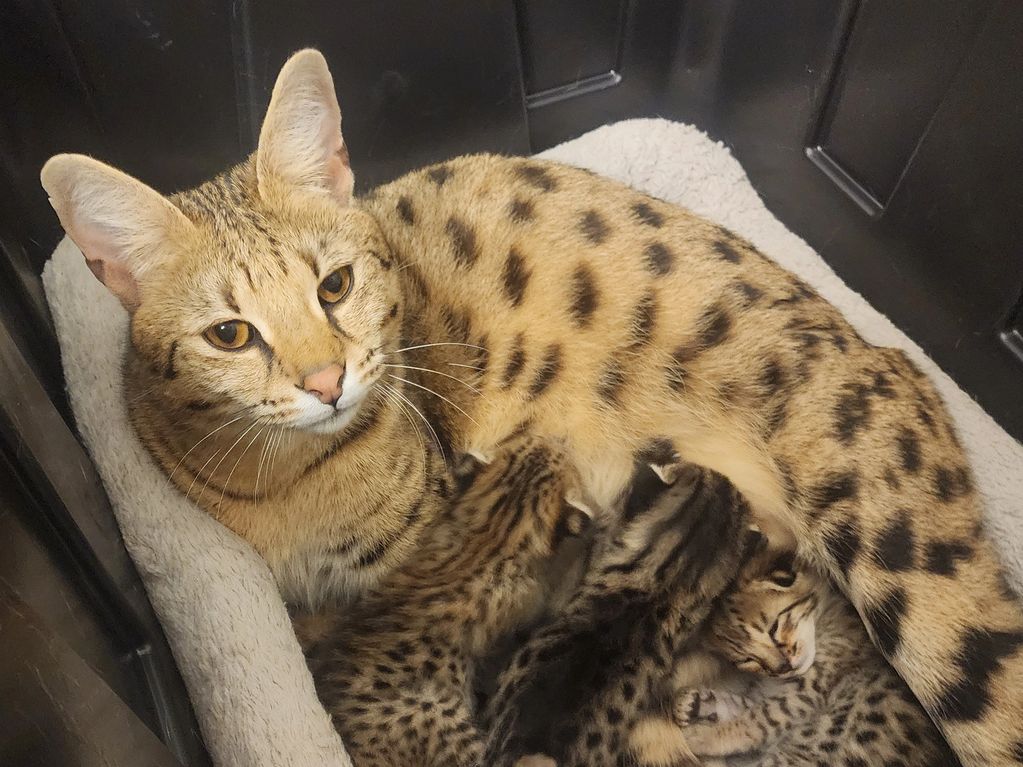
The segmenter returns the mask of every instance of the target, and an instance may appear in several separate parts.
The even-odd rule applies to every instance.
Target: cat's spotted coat
[[[577,169],[539,161],[487,156],[461,158],[410,174],[357,202],[332,81],[322,56],[309,50],[292,57],[278,79],[254,157],[197,189],[168,198],[94,160],[62,154],[46,164],[42,179],[60,219],[95,271],[134,316],[125,385],[133,423],[146,446],[184,492],[255,546],[270,564],[287,599],[311,602],[350,596],[377,582],[406,558],[447,493],[445,471],[410,424],[425,422],[448,452],[467,451],[485,458],[516,429],[565,441],[571,462],[584,474],[579,506],[607,507],[626,484],[638,454],[657,464],[674,453],[727,475],[749,500],[760,526],[836,579],[866,622],[872,639],[912,688],[968,765],[1008,765],[1023,762],[1023,613],[982,526],[981,504],[954,429],[931,383],[900,353],[864,343],[835,309],[744,241],[693,214]]]

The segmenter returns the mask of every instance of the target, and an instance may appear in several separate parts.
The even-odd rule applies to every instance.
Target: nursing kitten
[[[682,725],[685,742],[704,764],[712,764],[710,757],[725,758],[730,766],[813,767],[836,764],[851,767],[954,767],[958,762],[911,692],[870,643],[859,618],[844,599],[808,568],[780,561],[771,552],[761,552],[746,564],[736,583],[711,616],[701,651],[686,661],[676,674],[688,685],[699,684],[699,689],[680,689],[674,711],[675,722]],[[700,656],[709,650],[722,660],[719,666]],[[752,673],[737,677],[735,667]]]
[[[755,534],[748,530],[749,508],[728,480],[713,471],[689,465],[681,468],[674,484],[666,488],[652,472],[642,471],[624,512],[597,532],[583,580],[569,604],[533,631],[499,676],[497,691],[487,705],[483,722],[488,732],[487,751],[481,763],[493,767],[506,767],[527,756],[551,758],[559,767],[615,767],[626,764],[696,765],[678,726],[670,719],[676,692],[671,680],[678,661],[689,653],[714,602],[733,579]]]
[[[287,599],[308,604],[350,598],[383,578],[413,552],[420,532],[444,504],[447,470],[423,442],[434,437],[447,453],[470,452],[487,460],[499,442],[518,430],[563,442],[584,483],[576,505],[607,508],[628,482],[635,458],[669,466],[674,456],[721,471],[743,492],[764,532],[832,576],[865,621],[873,641],[908,683],[968,765],[1017,765],[1023,758],[1023,613],[983,529],[981,503],[953,426],[934,388],[902,352],[870,346],[814,291],[726,230],[683,210],[584,171],[537,160],[488,156],[465,157],[409,174],[357,201],[332,80],[321,54],[304,50],[280,72],[254,156],[198,188],[167,197],[92,159],[64,154],[48,161],[41,178],[61,221],[96,273],[133,315],[124,384],[132,421],[144,444],[184,493],[255,546],[268,561]]]
[[[342,737],[355,767],[470,767],[481,763],[484,738],[476,724],[472,687],[479,662],[497,639],[532,619],[541,608],[552,609],[548,572],[557,565],[568,536],[577,535],[588,520],[563,502],[572,474],[556,450],[528,440],[502,450],[498,457],[466,480],[471,484],[422,532],[421,543],[413,555],[375,587],[343,610],[316,615],[298,615],[294,621],[320,696]]]

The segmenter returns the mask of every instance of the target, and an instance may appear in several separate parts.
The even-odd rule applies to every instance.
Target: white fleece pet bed
[[[119,371],[128,320],[120,305],[90,273],[75,245],[65,238],[45,268],[43,279],[58,333],[71,403],[82,435],[100,470],[129,550],[140,571],[188,687],[209,750],[217,765],[247,767],[273,765],[348,766],[351,762],[319,702],[268,569],[248,545],[181,497],[154,465],[130,429],[123,403]],[[986,501],[988,529],[1000,547],[1016,589],[1023,588],[1023,447],[1005,432],[910,340],[843,283],[814,251],[770,214],[727,149],[692,127],[662,120],[632,120],[601,128],[543,154],[628,183],[645,192],[685,206],[735,231],[806,281],[840,309],[869,343],[903,348],[935,380],[958,425]]]

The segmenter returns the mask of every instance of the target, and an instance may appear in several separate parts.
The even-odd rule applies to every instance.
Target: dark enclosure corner
[[[322,50],[331,64],[342,106],[346,138],[362,191],[425,163],[472,151],[531,153],[618,119],[645,116],[690,121],[732,148],[771,210],[823,256],[846,282],[909,334],[1013,435],[1023,438],[1023,179],[1023,5],[1009,0],[772,0],[490,0],[432,3],[366,1],[139,0],[8,0],[0,9],[0,631],[0,765],[200,765],[209,763],[182,682],[136,572],[128,559],[95,470],[77,438],[64,395],[59,356],[38,275],[61,233],[37,180],[42,162],[60,150],[92,153],[168,193],[196,183],[251,152],[274,75],[289,53],[309,44]]]

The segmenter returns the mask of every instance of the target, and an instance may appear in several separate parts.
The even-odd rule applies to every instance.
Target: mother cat
[[[1023,614],[982,531],[980,503],[952,425],[931,385],[901,352],[869,346],[813,291],[728,232],[689,213],[583,171],[533,160],[487,156],[465,157],[408,175],[357,201],[332,80],[320,53],[305,50],[288,61],[278,79],[254,156],[208,183],[169,198],[97,161],[74,155],[55,156],[43,169],[42,181],[62,222],[95,273],[132,314],[125,394],[138,435],[179,487],[223,523],[252,542],[270,564],[287,599],[309,602],[352,594],[400,562],[446,494],[446,466],[415,426],[423,415],[445,451],[485,455],[520,429],[564,440],[585,478],[586,496],[573,501],[605,506],[621,492],[636,458],[662,465],[683,458],[722,471],[743,491],[774,540],[788,541],[835,578],[856,605],[878,647],[902,674],[969,766],[1023,763]]]

